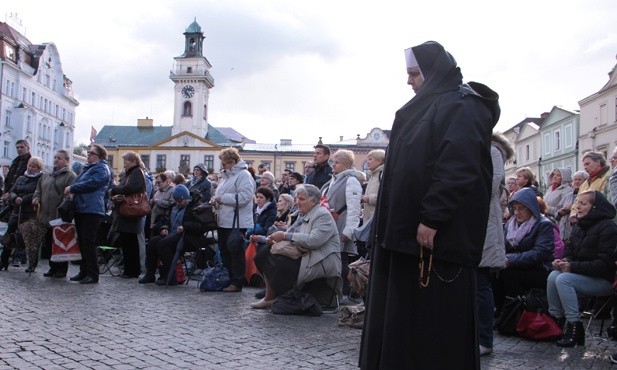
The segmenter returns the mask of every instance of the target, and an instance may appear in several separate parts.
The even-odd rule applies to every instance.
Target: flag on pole
[[[95,136],[96,138],[97,133],[96,129],[92,126],[91,128],[90,141],[92,143],[96,142],[95,141]]]

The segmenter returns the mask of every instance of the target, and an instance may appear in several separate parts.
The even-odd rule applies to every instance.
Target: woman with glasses
[[[155,186],[156,190],[150,202],[152,207],[151,218],[151,235],[154,236],[159,234],[161,226],[166,224],[169,220],[169,217],[174,204],[173,194],[174,186],[169,183],[167,175],[162,173],[155,176]]]
[[[92,143],[87,152],[87,164],[71,186],[67,186],[64,190],[65,198],[72,195],[75,208],[75,227],[82,257],[79,273],[69,279],[75,281],[81,284],[93,284],[98,283],[99,275],[96,240],[98,228],[106,213],[105,198],[107,190],[113,179],[111,171],[107,162],[107,150],[101,145]]]

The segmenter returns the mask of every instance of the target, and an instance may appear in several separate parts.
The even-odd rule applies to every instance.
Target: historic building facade
[[[578,150],[576,145],[578,134],[580,114],[555,106],[548,115],[542,124],[540,130],[541,146],[542,150],[541,154],[539,168],[538,181],[542,189],[546,188],[548,184],[548,177],[553,170],[557,168],[568,168],[574,173],[579,162]]]
[[[0,22],[0,69],[1,83],[0,106],[0,165],[8,165],[16,156],[15,141],[22,139],[28,140],[32,155],[41,157],[48,168],[52,165],[54,152],[59,149],[66,149],[72,153],[75,127],[75,111],[79,103],[74,97],[71,80],[64,73],[58,49],[53,43],[33,44],[18,31],[6,23]]]

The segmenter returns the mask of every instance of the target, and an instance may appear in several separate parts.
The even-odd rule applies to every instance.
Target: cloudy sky
[[[277,143],[281,138],[292,139],[294,143],[315,143],[321,135],[326,143],[365,135],[374,127],[390,129],[395,111],[412,97],[413,91],[407,86],[403,49],[430,40],[438,41],[455,56],[466,80],[483,82],[499,93],[502,113],[497,129],[503,131],[527,117],[537,117],[557,105],[570,110],[578,109],[578,101],[598,91],[608,80],[608,72],[616,65],[617,33],[614,17],[617,12],[616,0],[576,1],[430,1],[243,0],[229,1],[217,0],[183,1],[170,0],[82,2],[63,0],[22,0],[5,3],[3,17],[17,12],[26,35],[32,43],[54,42],[58,48],[64,72],[73,81],[75,94],[80,103],[76,115],[76,142],[87,142],[91,125],[99,130],[105,125],[135,125],[138,118],[153,117],[155,125],[171,125],[173,114],[173,84],[169,77],[174,57],[184,53],[184,30],[196,18],[205,34],[204,54],[213,66],[211,72],[215,80],[210,103],[210,123],[216,127],[233,127],[248,137],[263,143]]]

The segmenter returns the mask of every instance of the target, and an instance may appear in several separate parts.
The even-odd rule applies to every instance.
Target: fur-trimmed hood
[[[499,132],[492,132],[492,142],[501,152],[505,162],[512,159],[514,155],[514,148],[510,140],[506,136]]]

